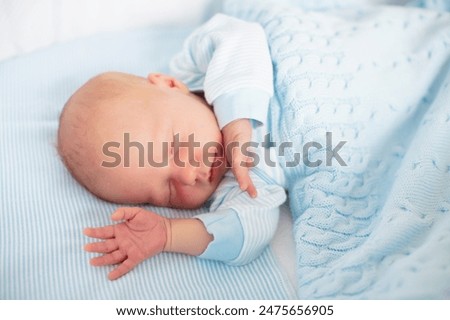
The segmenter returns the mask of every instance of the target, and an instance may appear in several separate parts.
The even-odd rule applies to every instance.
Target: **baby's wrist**
[[[212,235],[208,233],[202,221],[194,218],[179,218],[169,219],[165,219],[167,234],[167,240],[165,245],[163,251],[168,252],[173,252],[186,254],[196,256],[200,255],[206,248],[213,239]]]

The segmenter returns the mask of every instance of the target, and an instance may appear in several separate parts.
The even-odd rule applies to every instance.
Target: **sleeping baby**
[[[91,79],[69,99],[61,116],[58,137],[59,154],[73,176],[92,193],[108,201],[131,204],[147,203],[177,208],[205,207],[207,212],[188,218],[175,219],[163,217],[140,207],[121,207],[112,214],[113,225],[86,229],[84,234],[102,241],[86,244],[86,251],[101,254],[90,261],[95,266],[116,265],[108,278],[117,279],[142,261],[163,252],[176,252],[237,265],[245,264],[258,257],[270,242],[277,227],[280,206],[288,193],[296,249],[297,283],[299,297],[308,299],[412,297],[443,297],[448,291],[448,254],[444,254],[448,230],[449,119],[449,44],[448,14],[393,6],[372,6],[326,12],[310,12],[293,7],[288,10],[272,2],[257,3],[237,1],[227,12],[259,23],[251,23],[219,14],[198,29],[186,40],[184,48],[171,62],[171,75],[153,73],[145,78],[119,73],[105,73]]]
[[[273,92],[272,64],[264,32],[260,25],[218,14],[197,30],[187,39],[183,51],[172,60],[172,76],[152,72],[147,78],[116,72],[107,72],[91,79],[73,94],[66,104],[61,115],[58,136],[58,150],[63,162],[76,180],[99,198],[116,203],[137,204],[147,203],[158,206],[191,209],[206,205],[209,211],[190,218],[170,219],[139,207],[120,207],[112,215],[112,220],[120,223],[104,227],[84,229],[85,235],[103,240],[85,245],[87,251],[102,254],[90,260],[94,266],[117,265],[108,278],[114,280],[128,272],[140,262],[162,252],[176,252],[225,262],[232,265],[246,264],[256,258],[265,248],[272,238],[277,226],[280,205],[286,200],[284,172],[278,163],[279,158],[267,140],[269,103]]]

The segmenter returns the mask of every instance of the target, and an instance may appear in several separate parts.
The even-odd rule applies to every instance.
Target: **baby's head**
[[[146,78],[122,73],[108,72],[92,78],[71,96],[66,104],[61,115],[58,136],[58,151],[65,164],[74,177],[92,193],[105,200],[120,203],[148,203],[156,205],[183,208],[195,208],[201,206],[216,189],[226,170],[226,162],[222,150],[222,136],[213,112],[203,99],[189,92],[186,86],[174,78],[159,74],[151,74]]]

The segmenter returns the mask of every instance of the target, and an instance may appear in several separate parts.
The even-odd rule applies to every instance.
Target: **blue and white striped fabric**
[[[280,207],[286,200],[286,192],[277,182],[262,169],[258,167],[250,171],[250,176],[259,193],[257,199],[251,199],[246,192],[242,191],[232,173],[228,171],[211,199],[210,213],[202,214],[195,217],[203,221],[209,233],[213,235],[214,239],[200,257],[226,262],[232,265],[241,265],[246,264],[259,257],[261,253],[270,243],[275,233],[279,219]]]
[[[58,158],[55,147],[58,118],[63,105],[72,92],[90,77],[108,70],[128,72],[144,76],[151,71],[167,72],[168,59],[181,48],[182,42],[191,30],[142,29],[123,33],[107,34],[52,47],[32,54],[5,61],[0,64],[0,299],[284,299],[293,297],[291,288],[269,249],[253,262],[241,267],[233,267],[217,262],[176,254],[164,253],[143,263],[130,273],[113,283],[107,280],[108,267],[95,268],[89,265],[90,254],[83,251],[83,245],[89,241],[81,232],[86,226],[100,226],[110,223],[109,216],[117,206],[95,198],[73,180]],[[204,211],[189,212],[155,208],[157,212],[170,217],[187,217]]]

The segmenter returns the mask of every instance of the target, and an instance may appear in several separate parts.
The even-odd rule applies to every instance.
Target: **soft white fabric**
[[[0,0],[0,60],[35,50],[54,43],[103,32],[129,29],[144,26],[196,26],[211,16],[222,0],[193,0],[189,1],[179,0],[164,1],[160,0],[130,0],[126,1],[118,0],[41,0],[37,1],[29,0],[14,1],[10,0]]]

